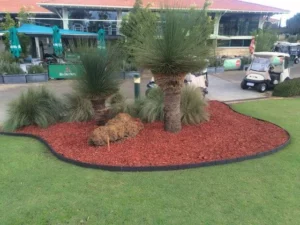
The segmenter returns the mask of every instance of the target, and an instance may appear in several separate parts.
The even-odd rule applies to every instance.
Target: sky
[[[282,26],[285,26],[285,23],[287,19],[291,17],[298,12],[300,12],[300,1],[298,0],[244,0],[244,1],[256,3],[266,5],[272,6],[278,8],[290,10],[292,12],[288,15],[286,15],[274,16],[274,18],[280,19],[282,16]]]

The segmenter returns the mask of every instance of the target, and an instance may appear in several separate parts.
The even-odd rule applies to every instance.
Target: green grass
[[[45,225],[80,224],[97,225],[101,224],[156,225],[176,224],[203,225],[300,225],[300,153],[299,149],[300,141],[300,100],[292,100],[276,100],[245,103],[233,106],[240,112],[272,121],[288,129],[292,136],[292,143],[284,150],[274,155],[255,160],[230,165],[170,172],[134,173],[115,173],[77,167],[60,161],[51,155],[39,142],[26,138],[20,138],[0,136],[0,225],[36,224]]]

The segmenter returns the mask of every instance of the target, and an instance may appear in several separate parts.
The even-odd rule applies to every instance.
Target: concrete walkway
[[[209,86],[208,90],[209,92],[207,96],[209,100],[228,101],[243,100],[247,99],[260,98],[264,98],[268,95],[267,94],[263,94],[258,92],[254,90],[242,90],[240,87],[240,82],[232,82],[224,79],[217,76],[213,75],[209,76]]]

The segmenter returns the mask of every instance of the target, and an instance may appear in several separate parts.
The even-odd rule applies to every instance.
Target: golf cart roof
[[[290,55],[285,53],[275,52],[256,52],[255,51],[254,56],[259,57],[290,57]]]
[[[277,45],[282,46],[299,46],[300,44],[300,43],[293,43],[281,41],[277,41],[279,42],[274,43],[274,46],[279,46]]]

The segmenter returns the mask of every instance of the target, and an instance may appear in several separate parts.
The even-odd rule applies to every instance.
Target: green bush
[[[66,94],[64,100],[65,111],[64,116],[64,120],[68,122],[78,122],[87,121],[91,120],[94,114],[94,111],[90,100],[84,98],[77,94]]]
[[[36,125],[40,127],[45,128],[52,124],[58,122],[61,118],[63,110],[63,105],[59,99],[50,91],[43,87],[37,88],[28,88],[27,92],[23,92],[17,99],[13,101],[9,104],[8,113],[9,117],[4,123],[3,130],[10,132],[22,127],[32,125]]]
[[[182,89],[181,98],[181,120],[183,124],[198,124],[204,121],[207,121],[209,117],[208,113],[206,110],[207,103],[204,99],[202,93],[198,88],[191,86],[186,86]]]
[[[12,55],[10,52],[6,51],[5,52],[1,52],[0,57],[0,61],[5,62],[10,64],[11,63],[17,62],[16,61],[16,60]]]
[[[113,117],[117,115],[119,113],[127,113],[133,117],[138,117],[139,112],[142,107],[140,106],[144,103],[144,99],[137,100],[133,102],[130,101],[125,98],[119,93],[117,93],[111,98],[110,103],[110,113],[111,117]]]
[[[163,93],[160,88],[154,88],[149,91],[147,96],[138,100],[133,103],[129,103],[123,99],[119,102],[115,103],[111,105],[111,109],[114,114],[115,115],[122,112],[130,114],[131,116],[140,118],[142,121],[150,123],[156,121],[164,121],[164,102]],[[198,124],[204,121],[207,121],[209,117],[208,113],[205,109],[208,103],[204,99],[201,91],[197,88],[191,86],[187,86],[182,89],[181,96],[181,118],[182,124]]]
[[[163,91],[159,88],[154,88],[150,90],[145,99],[143,99],[143,103],[140,105],[141,107],[139,111],[138,116],[142,121],[152,123],[150,122],[159,121],[163,121],[164,117],[164,100],[163,95],[164,97]]]
[[[275,86],[273,93],[273,96],[282,97],[287,97],[300,96],[300,78],[295,78],[297,79],[292,79],[279,84]]]
[[[39,65],[32,65],[34,66],[30,66],[28,69],[28,74],[34,74],[45,73],[46,71],[46,70],[43,66]]]
[[[19,64],[17,63],[9,63],[4,61],[0,61],[0,75],[4,75],[17,74],[24,74],[24,71],[21,69]]]

